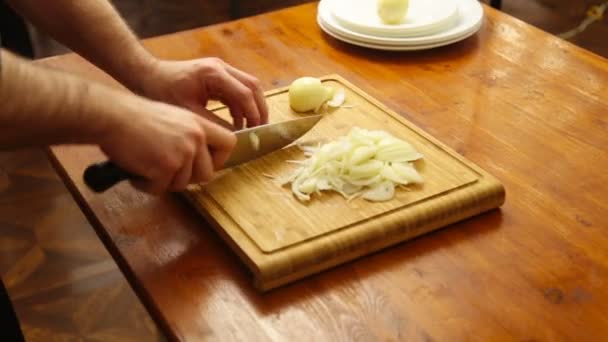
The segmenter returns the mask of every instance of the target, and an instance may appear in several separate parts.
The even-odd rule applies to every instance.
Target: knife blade
[[[253,127],[236,132],[237,142],[234,149],[224,166],[228,168],[256,159],[290,144],[306,133],[321,119],[322,115],[313,116]]]
[[[261,157],[280,149],[294,142],[312,128],[322,117],[321,114],[307,117],[253,127],[235,132],[237,142],[231,154],[225,163],[223,168],[228,168],[236,166]],[[103,192],[120,182],[124,180],[142,178],[124,170],[110,161],[98,162],[87,167],[83,175],[84,182],[89,188],[95,192]]]

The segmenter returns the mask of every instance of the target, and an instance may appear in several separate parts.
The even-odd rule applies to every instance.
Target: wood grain
[[[266,90],[288,85],[294,78],[305,75],[316,76],[337,73],[499,179],[510,196],[500,209],[262,295],[256,292],[238,258],[183,200],[173,194],[156,198],[137,193],[125,183],[102,195],[94,195],[83,186],[80,176],[85,166],[104,157],[96,147],[61,146],[52,148],[51,155],[64,180],[156,321],[172,339],[194,340],[314,340],[602,340],[608,333],[608,288],[604,285],[608,275],[608,172],[608,117],[608,61],[517,20],[485,7],[487,18],[480,32],[465,41],[447,47],[412,53],[388,53],[353,47],[325,36],[315,24],[316,5],[310,4],[229,23],[148,40],[145,44],[158,56],[177,60],[215,54],[237,67],[258,75]],[[73,55],[46,60],[46,64],[73,70],[90,78],[113,84],[108,77]]]
[[[93,340],[131,341],[164,341],[163,337],[93,230],[49,163],[44,152],[38,149],[0,152],[0,274],[6,286],[26,341],[70,341]],[[7,329],[6,322],[2,321],[2,329]]]
[[[504,188],[495,178],[463,158],[338,75],[332,75],[320,78],[325,86],[344,90],[347,100],[344,107],[326,110],[322,120],[297,141],[301,144],[315,145],[347,135],[353,127],[385,131],[412,144],[425,157],[415,163],[424,180],[424,184],[405,190],[397,189],[394,199],[386,202],[371,202],[360,199],[347,201],[337,193],[327,192],[321,196],[313,195],[312,200],[306,203],[299,202],[291,193],[290,187],[280,187],[277,179],[286,179],[298,167],[285,161],[305,159],[301,150],[295,145],[232,169],[217,180],[205,185],[193,185],[184,193],[193,206],[203,214],[238,253],[246,256],[244,260],[255,276],[255,285],[262,290],[267,290],[390,245],[407,240],[454,222],[499,206],[504,202]],[[271,120],[277,122],[303,117],[289,107],[288,86],[268,92],[266,96],[270,112],[275,114]],[[220,107],[214,111],[223,117],[229,117],[227,107]]]

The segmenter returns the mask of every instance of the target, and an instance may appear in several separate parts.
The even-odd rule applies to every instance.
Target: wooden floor
[[[155,341],[163,338],[71,197],[50,166],[43,152],[38,149],[0,153],[0,271],[13,301],[27,339],[33,341],[73,340],[112,341]],[[193,0],[175,5],[154,6],[163,0],[144,0],[144,8],[135,6],[136,1],[120,0],[117,4],[141,36],[148,36],[227,19],[222,11],[208,12],[214,17],[192,20],[192,10],[186,3],[201,4]],[[582,19],[588,5],[601,3],[603,1],[535,0],[503,0],[504,11],[554,34],[566,31],[576,25]],[[604,19],[573,39],[574,43],[608,58],[608,20]],[[48,55],[64,51],[42,36],[37,36],[38,48],[41,55]],[[163,21],[151,19],[161,7],[165,9]],[[203,12],[194,11],[199,18]]]
[[[0,271],[14,304],[27,341],[76,341],[85,339],[92,341],[152,341],[161,339],[159,332],[77,206],[49,164],[44,153],[39,150],[26,150],[0,154]]]
[[[567,31],[575,27],[583,20],[588,9],[593,5],[598,5],[607,2],[606,0],[503,0],[503,11],[526,22],[542,29],[547,32],[557,35]],[[570,42],[604,57],[608,58],[608,12],[606,12],[603,19],[592,24],[583,32],[570,39]]]

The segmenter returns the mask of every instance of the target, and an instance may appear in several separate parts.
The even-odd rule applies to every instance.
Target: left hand
[[[156,61],[150,69],[141,76],[142,83],[139,88],[143,96],[164,102],[184,107],[212,121],[226,126],[227,122],[221,119],[205,108],[209,100],[219,100],[229,108],[233,121],[234,128],[238,130],[243,128],[244,119],[249,127],[257,126],[268,122],[268,108],[259,81],[254,77],[226,63],[218,58],[202,58],[188,61]]]

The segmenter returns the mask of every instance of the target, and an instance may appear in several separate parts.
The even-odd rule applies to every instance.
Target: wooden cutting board
[[[354,127],[376,130],[383,130],[411,143],[425,157],[415,165],[425,180],[424,184],[406,190],[398,188],[394,200],[379,203],[358,199],[348,202],[340,194],[326,192],[305,203],[298,201],[292,194],[289,186],[280,187],[278,180],[292,172],[298,166],[285,161],[305,158],[299,148],[292,146],[232,169],[210,184],[192,186],[184,193],[190,202],[213,226],[241,258],[253,273],[256,286],[261,290],[267,290],[430,231],[499,206],[504,202],[505,194],[503,186],[493,177],[339,76],[332,75],[322,78],[323,83],[346,91],[346,104],[340,108],[327,110],[322,120],[308,133],[299,139],[299,143],[322,143],[347,134]],[[303,116],[291,111],[286,87],[266,93],[273,123]],[[228,117],[228,108],[221,107],[214,110],[221,116]]]

